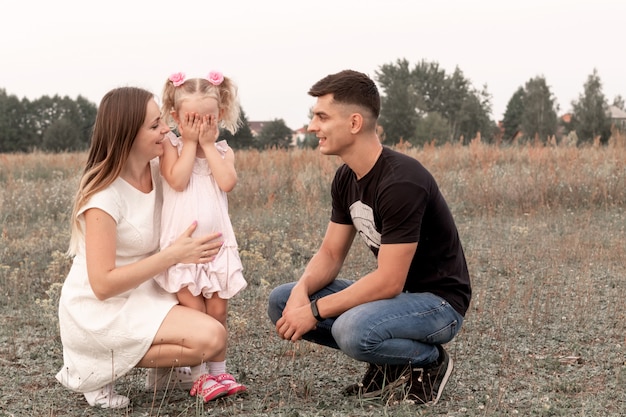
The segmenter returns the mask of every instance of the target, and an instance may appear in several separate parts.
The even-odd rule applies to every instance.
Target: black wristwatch
[[[320,315],[317,307],[317,303],[318,299],[313,299],[310,304],[311,306],[312,313],[316,320],[318,321],[322,321],[324,320]]]

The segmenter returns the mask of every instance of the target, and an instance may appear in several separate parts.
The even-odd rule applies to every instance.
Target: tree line
[[[573,145],[587,144],[597,141],[601,143],[606,143],[610,137],[613,129],[622,130],[624,121],[615,123],[611,116],[609,103],[602,90],[602,82],[595,68],[588,77],[578,98],[571,103],[572,112],[560,117],[557,116],[559,108],[544,77],[540,76],[531,79],[517,89],[509,101],[502,121],[503,137],[504,141],[511,141],[519,139],[544,141],[550,138],[560,141],[566,140]],[[625,107],[623,98],[619,95],[613,99],[612,106],[624,112]]]
[[[419,145],[435,141],[435,143],[456,142],[466,143],[476,137],[488,143],[505,143],[529,141],[542,142],[567,140],[571,143],[579,145],[596,141],[607,143],[613,129],[625,126],[612,124],[608,101],[602,90],[602,83],[596,69],[589,76],[578,99],[571,102],[573,112],[559,116],[559,106],[544,77],[540,76],[532,78],[514,92],[507,105],[502,122],[490,120],[492,98],[486,85],[476,89],[457,66],[452,73],[448,73],[435,62],[422,61],[411,67],[407,60],[399,59],[395,63],[383,65],[376,73],[377,80],[383,91],[380,122],[385,140],[392,144],[403,142]],[[616,96],[611,104],[621,110],[626,110],[622,96]]]
[[[457,66],[450,74],[436,63],[423,60],[412,66],[405,58],[380,66],[374,77],[381,90],[381,109],[379,133],[385,144],[407,143],[418,146],[433,142],[440,144],[448,142],[467,143],[477,136],[486,143],[506,143],[532,140],[545,142],[566,139],[572,144],[586,144],[597,140],[606,144],[611,133],[612,126],[608,101],[602,91],[602,83],[596,70],[589,76],[578,99],[572,102],[572,112],[566,117],[559,116],[559,107],[544,76],[533,77],[514,92],[507,105],[502,122],[491,120],[491,96],[486,85],[476,89]],[[75,101],[67,96],[45,96],[32,101],[7,94],[6,89],[0,89],[0,152],[28,152],[36,149],[51,152],[84,150],[88,148],[97,106],[80,95]],[[282,119],[276,119],[266,124],[255,137],[250,130],[246,113],[242,110],[242,125],[234,136],[225,130],[219,134],[235,149],[287,148],[293,146],[314,148],[318,145],[315,135],[307,134],[293,143],[293,133]],[[611,104],[622,110],[626,109],[622,96],[616,96]]]
[[[57,96],[51,97],[47,96],[31,101],[25,98],[20,100],[14,95],[8,95],[5,89],[0,89],[0,152],[26,152],[35,149],[40,149],[50,151],[69,151],[85,149],[89,141],[97,110],[97,106],[80,95],[75,101],[67,96],[63,97]]]
[[[0,153],[30,152],[34,150],[53,152],[86,150],[89,145],[97,111],[97,105],[81,96],[74,100],[67,96],[44,96],[32,101],[25,98],[19,99],[14,95],[8,95],[5,89],[0,89]],[[227,140],[230,146],[236,149],[254,148],[261,149],[272,147],[286,148],[291,146],[293,133],[281,118],[266,123],[260,134],[254,136],[249,127],[246,115],[242,108],[241,119],[241,126],[234,136],[226,130],[220,131],[220,138]],[[300,146],[307,146],[303,141]]]

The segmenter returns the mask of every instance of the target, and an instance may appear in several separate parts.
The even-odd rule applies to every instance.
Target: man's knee
[[[340,316],[336,319],[331,330],[332,335],[336,342],[340,350],[352,358],[360,360],[361,355],[366,346],[367,342],[365,338],[365,333],[357,319],[350,314],[350,310]]]
[[[291,291],[295,283],[290,283],[286,284],[283,284],[277,287],[272,290],[269,296],[268,303],[268,315],[274,324],[279,320],[282,315],[282,312],[291,293]]]

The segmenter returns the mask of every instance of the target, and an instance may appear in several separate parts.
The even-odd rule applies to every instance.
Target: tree
[[[427,114],[422,118],[418,122],[415,134],[415,139],[414,144],[419,145],[423,145],[433,141],[437,143],[442,143],[448,141],[449,129],[448,122],[442,115],[437,112],[432,112]]]
[[[491,106],[491,98],[485,85],[481,91],[474,89],[458,67],[450,76],[434,62],[430,63],[423,60],[410,71],[408,62],[404,59],[397,61],[396,65],[390,64],[383,65],[376,73],[377,79],[383,91],[380,123],[384,129],[388,141],[393,144],[403,140],[419,145],[429,136],[430,132],[417,133],[416,129],[436,126],[437,135],[441,135],[441,117],[447,124],[447,133],[440,138],[443,141],[454,141],[462,137],[469,138],[473,137],[479,132],[485,137],[492,137],[494,123],[490,120]]]
[[[0,92],[0,152],[26,152],[38,149],[58,151],[87,149],[97,111],[97,106],[80,96],[75,101],[67,96],[61,97],[55,95],[54,97],[44,96],[33,101],[26,99],[18,100],[15,95],[8,96],[3,88]]]
[[[80,137],[79,141],[83,144],[84,149],[88,148],[91,140],[91,136],[97,113],[97,108],[96,104],[79,95],[76,100],[76,106],[69,112],[68,117],[75,123],[78,128],[80,133]]]
[[[477,91],[472,89],[465,99],[459,113],[458,130],[458,135],[454,137],[459,140],[463,139],[463,143],[467,143],[479,135],[485,142],[491,142],[495,128],[495,123],[490,119],[491,107],[491,97],[485,85],[481,91]]]
[[[375,72],[377,80],[385,94],[381,96],[381,113],[379,119],[379,123],[384,129],[387,143],[394,145],[402,140],[410,142],[416,141],[414,137],[419,117],[417,111],[417,96],[412,85],[412,78],[408,66],[408,60],[398,60],[396,65],[388,64],[381,66],[380,70]]]
[[[414,90],[416,94],[417,108],[423,113],[437,112],[449,119],[447,112],[449,103],[451,82],[450,78],[446,76],[445,70],[439,68],[439,64],[435,62],[430,63],[422,59],[414,68],[411,72],[412,81],[414,85]]]
[[[539,76],[529,80],[525,86],[525,91],[523,103],[524,109],[521,120],[521,128],[527,138],[533,139],[538,138],[543,142],[547,142],[549,137],[556,134],[557,122],[557,116],[555,100],[543,76]]]
[[[30,137],[32,133],[24,129],[26,110],[24,101],[20,101],[15,95],[7,95],[6,90],[0,88],[0,152],[16,152],[29,150],[24,145],[25,142],[31,142]]]
[[[240,126],[234,135],[227,130],[221,128],[220,133],[219,140],[226,140],[230,147],[234,149],[247,149],[256,147],[257,143],[249,127],[248,120],[243,108],[241,108],[240,120],[241,120]]]
[[[584,90],[577,101],[572,102],[573,111],[572,124],[580,141],[584,143],[592,143],[596,137],[600,137],[601,143],[606,143],[610,135],[610,120],[608,114],[608,103],[602,91],[602,84],[596,69],[594,69],[584,85]]]
[[[47,151],[57,152],[66,151],[72,151],[81,150],[85,148],[80,129],[76,124],[72,122],[67,118],[63,118],[54,121],[47,127],[42,136],[42,148]]]
[[[504,131],[504,140],[511,141],[515,138],[522,127],[522,120],[524,109],[524,103],[525,93],[524,88],[520,86],[509,100],[503,117],[502,124]]]
[[[274,120],[266,124],[258,135],[257,141],[262,148],[270,148],[274,147],[286,149],[291,146],[293,132],[285,123],[283,119],[274,119]]]
[[[449,140],[454,141],[467,132],[461,132],[461,120],[469,118],[463,112],[466,100],[470,97],[470,83],[464,76],[461,70],[457,67],[451,76],[445,78],[444,85],[444,92],[443,101],[440,105],[441,107],[440,111],[448,121],[450,133],[449,134]],[[476,133],[472,131],[472,135]]]

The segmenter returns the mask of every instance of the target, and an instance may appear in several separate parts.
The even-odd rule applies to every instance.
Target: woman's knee
[[[210,324],[207,328],[207,330],[204,334],[207,336],[208,342],[211,346],[215,346],[217,348],[222,348],[226,343],[228,336],[226,328],[217,320],[213,319]]]
[[[212,356],[224,350],[227,342],[227,332],[224,326],[214,318],[209,315],[189,308],[181,307],[179,308],[175,307],[170,315],[172,320],[167,323],[170,330],[176,335],[172,338],[181,337],[182,345],[189,349],[192,355],[201,357]]]
[[[203,331],[198,331],[199,329],[193,330],[196,335],[196,346],[192,346],[192,349],[196,350],[199,355],[204,358],[210,358],[221,353],[226,349],[227,339],[228,338],[226,329],[217,320],[211,319],[210,323],[200,327]]]

